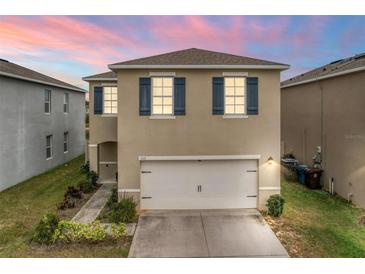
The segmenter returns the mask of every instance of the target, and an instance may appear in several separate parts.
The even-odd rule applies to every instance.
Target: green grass
[[[80,157],[38,176],[32,178],[0,193],[0,257],[110,257],[125,257],[128,251],[124,246],[109,244],[94,245],[91,249],[88,245],[76,245],[71,248],[67,246],[58,246],[51,248],[38,247],[30,242],[35,227],[38,223],[42,215],[48,212],[57,212],[57,204],[63,200],[64,193],[68,186],[75,185],[85,179],[85,176],[79,172],[79,168],[84,161],[84,156]]]
[[[365,226],[359,223],[360,218],[365,215],[365,211],[350,204],[342,198],[337,196],[331,196],[326,192],[318,190],[310,190],[300,184],[293,182],[282,181],[282,194],[286,201],[284,213],[280,220],[283,223],[281,227],[284,231],[281,236],[288,245],[287,248],[290,254],[291,242],[297,248],[301,249],[301,256],[306,257],[365,257]],[[289,239],[294,234],[297,239]],[[286,233],[289,231],[294,233]]]

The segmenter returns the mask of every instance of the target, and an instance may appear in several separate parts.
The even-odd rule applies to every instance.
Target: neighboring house
[[[322,166],[324,170],[324,174],[322,182],[325,189],[335,192],[361,206],[365,208],[365,80],[365,54],[362,54],[336,61],[298,76],[282,82],[281,102],[282,110],[282,153],[292,152],[302,163],[313,164],[312,158],[318,146],[322,149]]]
[[[65,162],[83,153],[85,140],[84,128],[85,110],[85,95],[84,90],[5,60],[0,59],[0,191]]]
[[[142,209],[209,209],[232,208],[263,208],[269,195],[280,193],[280,72],[288,68],[288,65],[234,55],[193,48],[109,65],[112,71],[83,78],[90,83],[90,129],[89,152],[91,168],[99,173],[102,179],[118,180],[120,197],[125,193],[136,198]]]

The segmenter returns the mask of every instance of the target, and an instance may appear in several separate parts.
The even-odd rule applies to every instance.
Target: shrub
[[[118,192],[117,188],[113,188],[112,191],[111,195],[108,200],[106,204],[106,205],[108,209],[112,209],[113,206],[118,203]]]
[[[96,186],[97,185],[97,181],[99,177],[98,177],[97,173],[93,171],[89,171],[87,174],[87,178],[91,183],[92,184]]]
[[[81,199],[82,197],[82,193],[80,189],[81,188],[77,188],[73,186],[69,186],[67,189],[66,193],[65,193],[64,197],[70,197],[78,199]]]
[[[49,244],[53,243],[54,239],[53,235],[59,223],[59,217],[56,215],[51,213],[47,213],[49,214],[44,215],[41,219],[35,230],[35,232],[32,238],[32,240],[40,244]]]
[[[285,200],[278,194],[274,195],[271,195],[268,200],[266,205],[268,208],[268,214],[274,217],[280,217],[283,212]]]
[[[57,209],[62,210],[64,210],[68,208],[74,208],[76,203],[71,198],[67,196],[65,196],[63,201],[57,206]]]
[[[90,171],[90,167],[89,162],[88,160],[85,164],[81,165],[80,170],[80,172],[84,174],[88,174]]]
[[[110,215],[112,222],[117,223],[129,223],[133,222],[136,216],[136,208],[137,204],[134,202],[133,197],[123,197],[123,199],[118,203],[113,206]]]
[[[111,236],[113,240],[117,240],[119,239],[123,236],[127,235],[126,225],[124,223],[116,224],[113,223],[111,226]]]
[[[93,191],[94,189],[95,191],[96,186],[92,184],[93,183],[89,180],[87,179],[83,181],[79,184],[79,186],[80,188],[83,193],[89,193]]]
[[[58,240],[69,243],[73,242],[90,241],[94,242],[99,241],[106,239],[107,235],[106,231],[101,225],[99,221],[95,221],[89,224],[77,223],[73,221],[60,221],[57,228],[54,233],[54,240]]]

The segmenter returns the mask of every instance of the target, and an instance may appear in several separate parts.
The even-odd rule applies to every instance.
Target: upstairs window
[[[246,86],[245,82],[246,78],[244,77],[226,77],[224,78],[225,104],[225,114],[230,115],[239,115],[246,114],[245,98],[246,94]]]
[[[64,114],[65,113],[68,113],[69,111],[69,95],[68,93],[64,93],[63,109]]]
[[[117,87],[104,87],[103,90],[104,104],[103,108],[104,110],[104,114],[117,114],[117,107],[118,109],[117,100]]]
[[[153,77],[152,80],[152,115],[173,115],[173,77]]]
[[[64,132],[64,136],[63,147],[64,153],[67,153],[68,151],[69,138],[69,134],[68,132]]]
[[[45,106],[44,110],[46,114],[50,114],[51,112],[51,90],[45,90],[45,95],[44,108]]]
[[[47,160],[52,158],[53,154],[53,148],[52,150],[53,143],[52,145],[53,140],[53,136],[52,135],[48,135],[46,138],[46,158]]]

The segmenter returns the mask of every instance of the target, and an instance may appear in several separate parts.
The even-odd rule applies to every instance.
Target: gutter
[[[86,91],[80,88],[75,87],[75,88],[70,87],[58,84],[51,83],[46,81],[38,80],[26,77],[21,76],[14,74],[3,72],[0,71],[0,75],[12,78],[28,81],[47,85],[61,88],[75,91],[85,93]]]
[[[119,69],[276,69],[285,70],[290,68],[290,66],[285,64],[279,65],[125,65],[111,64],[107,67],[112,70]]]
[[[83,77],[82,80],[85,81],[117,81],[117,78],[105,78],[89,77]]]
[[[281,88],[286,88],[290,87],[304,84],[314,82],[320,80],[326,79],[339,76],[361,71],[365,70],[365,66],[361,67],[360,67],[343,71],[331,74],[313,78],[295,83],[281,86]]]

